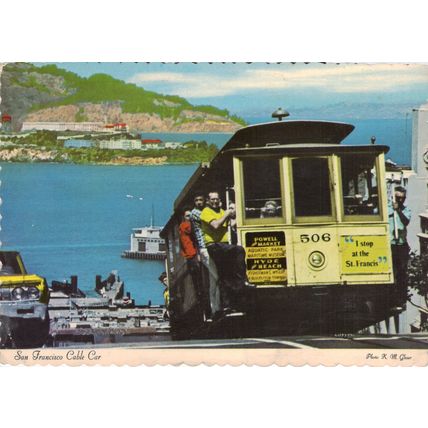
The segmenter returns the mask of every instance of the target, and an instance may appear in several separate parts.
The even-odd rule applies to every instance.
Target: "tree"
[[[423,298],[425,306],[418,305],[411,301],[409,302],[418,308],[422,313],[428,314],[428,252],[419,255],[415,252],[411,252],[410,257],[408,269],[408,284],[410,288],[414,290]],[[421,325],[421,330],[426,331],[428,330],[428,323],[424,323],[426,324]]]

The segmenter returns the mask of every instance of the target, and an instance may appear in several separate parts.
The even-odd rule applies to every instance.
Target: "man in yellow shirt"
[[[218,192],[213,191],[208,194],[207,206],[202,210],[201,217],[201,226],[206,247],[210,256],[215,261],[219,276],[219,285],[223,310],[225,313],[237,311],[241,298],[242,292],[247,281],[245,259],[245,252],[244,248],[238,245],[229,244],[228,228],[229,224],[233,227],[236,221],[234,209],[222,209]]]

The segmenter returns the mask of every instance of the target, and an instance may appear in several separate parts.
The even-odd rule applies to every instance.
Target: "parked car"
[[[0,347],[9,347],[14,346],[18,348],[41,347],[47,340],[49,333],[49,316],[48,312],[49,290],[45,279],[35,274],[28,274],[18,251],[2,251],[0,253]]]

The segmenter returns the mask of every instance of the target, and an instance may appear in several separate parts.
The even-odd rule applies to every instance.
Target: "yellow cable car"
[[[172,334],[177,338],[221,334],[239,325],[230,335],[264,335],[282,333],[331,333],[356,332],[389,317],[397,303],[390,248],[384,154],[390,149],[382,145],[340,145],[341,141],[354,130],[354,125],[325,121],[280,121],[246,127],[237,131],[211,162],[200,166],[175,201],[173,215],[161,233],[167,243],[167,270],[171,300],[170,311]],[[209,265],[201,266],[203,287],[210,301],[214,322],[207,316],[180,251],[178,228],[180,221],[179,211],[192,202],[195,191],[206,193],[218,190],[224,204],[233,200],[236,205],[236,242],[245,248],[249,285],[242,294],[242,315],[216,318],[215,288],[216,278]]]

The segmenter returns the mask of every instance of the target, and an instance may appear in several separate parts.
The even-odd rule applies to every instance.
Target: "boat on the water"
[[[160,232],[162,228],[158,226],[150,225],[151,226],[136,228],[132,229],[132,233],[130,237],[130,250],[122,252],[122,257],[127,258],[138,259],[161,260],[165,259],[166,255],[166,251],[165,240],[160,237]]]

